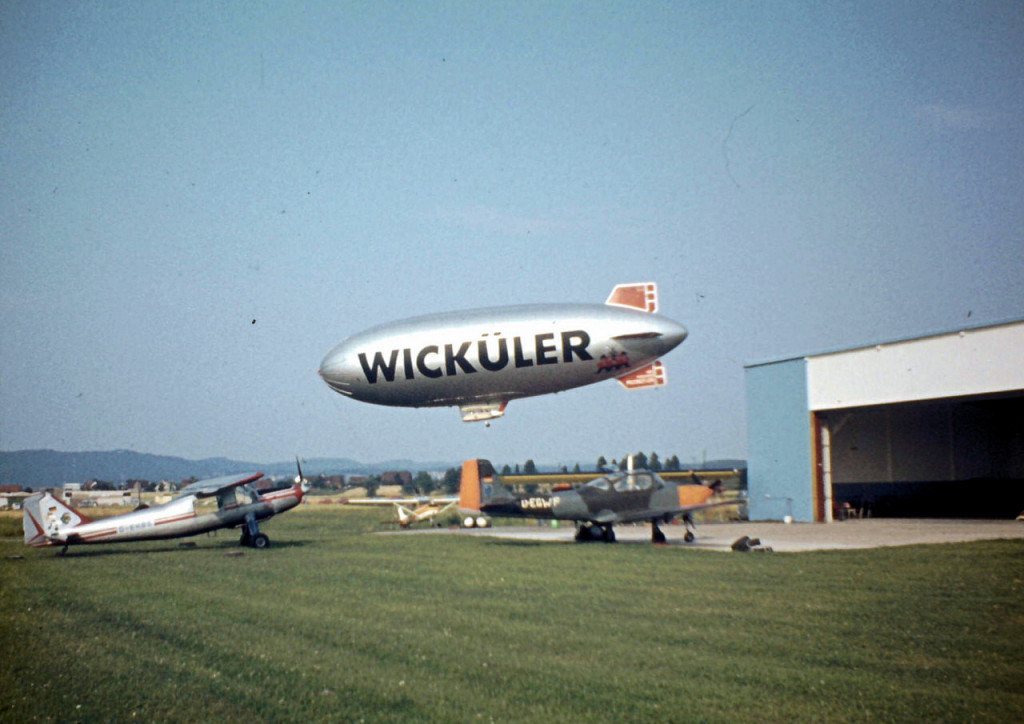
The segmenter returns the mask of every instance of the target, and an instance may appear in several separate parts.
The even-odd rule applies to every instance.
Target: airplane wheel
[[[242,532],[240,537],[239,544],[242,546],[251,546],[251,540],[249,534],[247,530]]]
[[[616,543],[616,537],[613,528],[609,526],[603,530],[603,538],[606,543]]]
[[[252,538],[251,545],[254,548],[259,549],[263,549],[267,548],[270,544],[269,538],[264,534],[258,534]]]
[[[694,541],[695,540],[695,536],[693,532],[689,531],[687,531],[684,536],[684,541],[688,543],[690,543]]]

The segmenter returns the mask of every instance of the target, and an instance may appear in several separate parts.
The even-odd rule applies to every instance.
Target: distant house
[[[20,509],[24,498],[28,497],[31,493],[17,492],[8,492],[6,493],[0,494],[0,510],[5,510],[12,509],[16,510]],[[7,487],[13,487],[11,486],[4,486]],[[12,486],[15,487],[21,487],[19,486]]]
[[[411,485],[412,479],[412,474],[408,471],[390,471],[381,474],[380,478],[383,485],[390,486],[407,486]]]

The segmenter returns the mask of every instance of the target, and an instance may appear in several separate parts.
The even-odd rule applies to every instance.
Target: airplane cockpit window
[[[217,497],[218,507],[222,508],[246,505],[253,503],[256,497],[252,489],[247,485],[241,485],[219,491]]]
[[[650,489],[653,484],[653,479],[651,475],[647,473],[627,473],[629,472],[618,475],[614,485],[615,490],[619,492],[630,492]]]
[[[610,478],[598,478],[598,479],[591,481],[585,485],[585,487],[603,491],[607,491],[611,489],[612,484]]]

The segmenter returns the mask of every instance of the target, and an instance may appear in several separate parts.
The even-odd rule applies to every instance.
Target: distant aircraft
[[[649,522],[652,527],[652,543],[664,543],[666,539],[658,524],[681,518],[686,526],[685,541],[692,542],[695,538],[691,513],[714,507],[743,504],[742,500],[712,500],[721,483],[706,486],[698,483],[668,482],[652,471],[629,469],[597,478],[577,488],[548,494],[516,495],[502,484],[491,463],[485,460],[468,460],[463,463],[459,505],[460,513],[466,516],[464,524],[468,528],[478,523],[481,515],[563,520],[577,522],[576,540],[615,542],[614,523]]]
[[[251,484],[264,476],[261,472],[201,480],[183,488],[180,496],[163,505],[141,508],[129,513],[93,521],[48,493],[39,493],[26,498],[23,507],[23,525],[25,544],[35,547],[62,545],[61,556],[72,545],[127,542],[185,537],[225,528],[242,528],[240,544],[261,549],[269,546],[269,538],[259,530],[259,523],[297,506],[302,500],[306,486],[300,470],[294,485],[258,494]],[[217,509],[208,513],[196,512],[197,499],[216,496]]]
[[[378,497],[347,500],[347,504],[366,506],[394,506],[396,519],[384,522],[396,523],[403,528],[408,528],[417,523],[430,520],[450,510],[454,510],[459,500],[456,496],[431,497],[427,496],[404,498],[386,498]]]
[[[356,400],[382,405],[416,407],[459,406],[464,422],[485,421],[502,416],[509,400],[561,391],[614,378],[629,389],[665,385],[665,369],[659,359],[687,338],[685,327],[658,314],[657,285],[650,283],[616,285],[605,304],[553,304],[487,308],[418,317],[377,326],[348,338],[330,351],[322,361],[319,373],[330,389]]]

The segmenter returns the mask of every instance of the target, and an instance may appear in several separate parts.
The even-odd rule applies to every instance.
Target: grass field
[[[0,542],[0,721],[493,722],[665,721],[670,722],[1024,721],[1024,549],[1017,541],[798,554],[738,555],[642,545],[555,545],[445,536],[373,536],[381,512],[307,507],[284,515],[265,527],[275,544],[265,552],[239,548],[233,533],[195,539],[196,548],[180,548],[177,541],[73,548],[66,559],[10,541]]]

